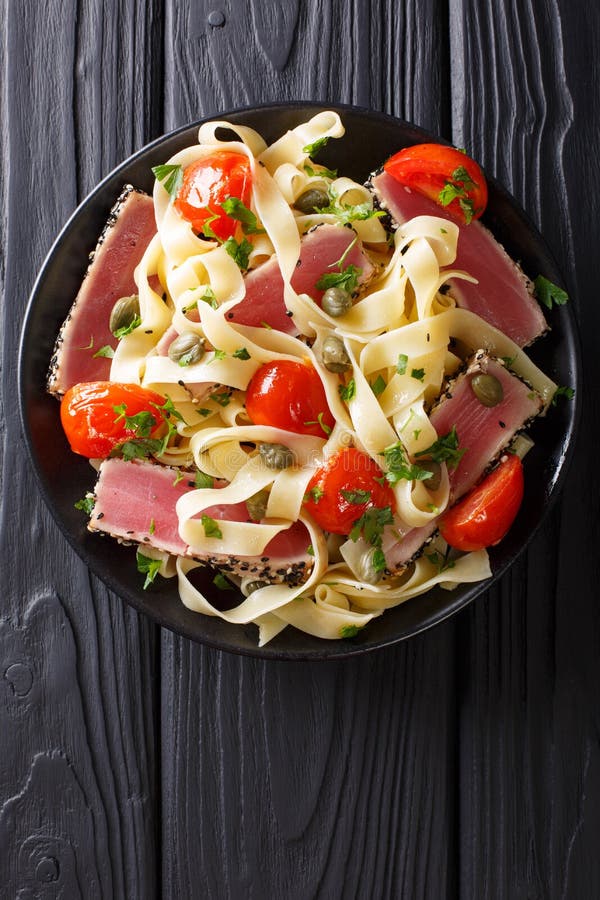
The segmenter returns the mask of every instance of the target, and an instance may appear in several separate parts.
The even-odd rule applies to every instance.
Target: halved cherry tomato
[[[109,382],[79,383],[69,389],[62,399],[60,412],[62,425],[73,452],[91,458],[106,458],[117,445],[134,437],[155,437],[163,428],[165,417],[158,407],[165,405],[165,398],[157,393],[134,384],[124,384]],[[141,413],[148,413],[154,421],[154,425],[148,416],[142,416],[138,426],[127,425],[125,415],[128,419]],[[114,407],[125,406],[124,415],[120,414]]]
[[[461,222],[470,223],[471,219],[479,218],[485,210],[488,197],[487,183],[480,167],[474,160],[455,148],[433,143],[426,143],[405,148],[394,155],[384,163],[384,170],[397,181],[424,195],[446,209]]]
[[[277,360],[263,365],[256,371],[248,386],[246,396],[246,410],[253,423],[281,428],[296,433],[325,437],[329,434],[335,423],[327,402],[325,391],[319,375],[312,366],[291,360]]]
[[[240,199],[247,206],[250,200],[251,186],[251,172],[249,160],[245,155],[229,151],[219,151],[200,159],[185,168],[183,175],[183,182],[175,202],[175,207],[184,218],[189,221],[196,232],[201,233],[205,223],[223,241],[234,235],[239,223],[224,212],[220,204],[230,197]]]
[[[339,451],[327,461],[325,465],[317,470],[308,484],[305,505],[307,510],[321,528],[332,533],[345,535],[349,534],[355,522],[370,508],[381,508],[390,507],[393,512],[395,508],[395,498],[392,490],[385,480],[381,483],[376,479],[383,479],[384,474],[370,456],[356,448],[349,447]],[[357,502],[364,498],[363,502]]]
[[[522,501],[524,490],[523,468],[520,458],[515,455],[510,455],[489,475],[443,515],[439,523],[440,532],[449,545],[459,550],[466,551],[478,550],[497,544],[506,535],[516,516]]]

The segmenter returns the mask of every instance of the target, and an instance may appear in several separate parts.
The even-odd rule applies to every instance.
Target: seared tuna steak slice
[[[478,221],[472,221],[470,225],[461,224],[442,207],[431,200],[401,184],[383,170],[371,178],[370,185],[381,207],[388,211],[394,221],[400,225],[416,216],[435,216],[454,222],[459,228],[457,256],[453,267],[467,272],[478,280],[476,284],[460,279],[452,279],[448,282],[453,296],[459,306],[475,313],[501,331],[522,347],[528,345],[548,329],[541,309],[531,293],[531,284],[520,267],[513,261],[487,228]]]
[[[193,474],[144,460],[125,461],[119,458],[111,458],[102,463],[95,491],[95,503],[89,525],[89,530],[105,532],[123,541],[148,545],[181,556],[191,556],[190,547],[180,538],[176,502],[184,494],[195,489]],[[273,538],[267,545],[261,556],[228,556],[219,554],[204,558],[205,562],[242,577],[246,576],[276,582],[300,583],[307,578],[314,561],[307,551],[311,540],[303,523],[296,522]],[[217,505],[206,508],[202,513],[214,519],[243,522],[250,520],[245,503]]]
[[[301,241],[299,258],[291,283],[296,293],[306,293],[319,304],[324,292],[315,287],[322,275],[339,272],[335,264],[343,257],[343,269],[351,265],[362,270],[358,280],[359,284],[368,281],[374,272],[374,267],[362,249],[362,245],[351,228],[323,223],[305,234]],[[229,321],[259,327],[266,324],[272,328],[286,333],[297,334],[298,330],[288,313],[284,300],[284,286],[277,260],[274,256],[245,276],[246,295],[228,314]],[[349,246],[356,238],[356,242],[344,258]]]
[[[499,361],[480,351],[473,359],[467,370],[450,383],[437,406],[429,417],[440,438],[456,429],[459,449],[465,450],[456,468],[449,470],[451,504],[455,502],[480,480],[490,465],[530,419],[541,412],[543,403],[539,395],[520,379],[514,375]],[[409,531],[402,540],[388,547],[384,546],[388,570],[398,573],[419,552],[436,529],[435,519],[427,525]],[[473,379],[482,373],[497,378],[502,388],[503,398],[497,405],[489,407],[482,404],[473,390]]]
[[[61,395],[76,383],[109,380],[111,359],[95,355],[99,349],[108,346],[115,348],[118,342],[109,330],[109,317],[114,304],[119,298],[137,293],[134,272],[156,230],[152,198],[126,185],[112,211],[92,256],[91,261],[76,298],[58,335],[48,375],[48,389],[50,393]]]

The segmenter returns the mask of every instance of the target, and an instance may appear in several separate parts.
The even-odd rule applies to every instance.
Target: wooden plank
[[[210,897],[453,897],[455,799],[452,774],[455,766],[454,625],[450,623],[403,646],[360,659],[334,664],[265,663],[202,649],[165,632],[162,641],[163,890],[166,897],[186,896],[194,884]],[[301,2],[294,26],[295,4],[270,3],[264,16],[256,3],[238,4],[234,9],[196,1],[167,4],[165,122],[171,127],[242,104],[302,98],[364,103],[404,117],[416,116],[426,126],[442,132],[448,107],[443,91],[445,58],[437,52],[444,40],[445,17],[440,3]],[[269,21],[276,37],[266,34]]]
[[[597,640],[600,618],[597,603],[598,566],[596,492],[589,475],[596,470],[596,400],[593,392],[586,394],[576,462],[567,481],[562,500],[534,542],[526,558],[484,603],[477,604],[463,622],[460,637],[463,692],[460,743],[461,777],[460,896],[529,898],[592,897],[600,895],[600,865],[597,854],[598,812],[593,800],[600,788],[597,687],[600,674]],[[454,0],[449,7],[452,31],[453,139],[469,149],[514,192],[546,236],[565,275],[582,327],[584,358],[592,361],[600,315],[590,292],[597,279],[594,260],[597,253],[596,202],[588,185],[599,183],[598,157],[588,151],[600,126],[600,103],[588,88],[587,66],[600,30],[600,11],[595,4],[574,9],[565,3],[484,3]]]
[[[4,470],[0,556],[3,561],[3,611],[0,626],[0,879],[7,896],[63,896],[74,897],[155,897],[156,764],[154,738],[156,630],[113,597],[93,578],[63,540],[38,494],[20,436],[15,395],[16,350],[26,302],[36,272],[60,227],[83,195],[117,161],[152,136],[147,124],[157,121],[144,80],[132,77],[140,62],[157,52],[155,6],[137,2],[80,4],[50,0],[42,10],[37,4],[13,2],[2,20],[3,63],[1,237],[6,253],[2,267],[3,392]]]

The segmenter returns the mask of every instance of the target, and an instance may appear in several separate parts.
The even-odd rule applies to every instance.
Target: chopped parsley
[[[326,435],[330,435],[332,430],[330,426],[326,424],[323,420],[324,412],[320,412],[318,415],[317,420],[313,420],[304,422],[304,426],[315,425],[319,425],[320,427]]]
[[[329,136],[324,136],[304,146],[302,152],[306,154],[310,157],[312,157],[318,153],[323,147],[325,147],[329,140]]]
[[[232,236],[224,242],[223,246],[226,251],[232,258],[241,270],[247,270],[249,261],[249,257],[254,247],[245,237],[239,244]]]
[[[368,502],[371,498],[371,492],[367,490],[341,490],[342,495],[350,504],[360,505]]]
[[[405,374],[407,366],[408,360],[408,355],[400,353],[397,360],[396,369],[397,374],[401,375]]]
[[[233,587],[230,583],[221,573],[217,573],[213,579],[213,583],[218,589],[223,590],[233,590]]]
[[[405,449],[401,442],[397,442],[384,449],[383,454],[387,468],[385,479],[392,485],[402,480],[413,481],[423,481],[431,477],[432,472],[428,470],[410,462],[407,457]]]
[[[245,205],[241,199],[234,197],[228,197],[221,205],[222,208],[229,217],[241,223],[244,234],[264,234],[265,230],[258,225],[256,215],[249,209]]]
[[[231,394],[227,391],[223,391],[221,392],[213,393],[209,394],[209,398],[216,402],[221,406],[224,407],[228,406],[231,400]]]
[[[459,166],[452,173],[450,179],[447,179],[444,186],[439,193],[438,200],[442,206],[447,206],[457,199],[460,207],[465,217],[466,224],[470,224],[476,212],[474,208],[474,201],[468,197],[467,191],[478,186],[472,179],[464,166]]]
[[[215,538],[222,539],[222,532],[216,520],[204,514],[201,517],[201,523],[207,538]]]
[[[98,349],[96,353],[93,354],[93,358],[114,358],[114,349],[109,345],[105,345]]]
[[[225,351],[220,349],[214,348],[214,354],[213,358],[211,362],[219,360],[222,360],[226,358],[227,354]]]
[[[354,399],[356,395],[356,384],[354,378],[351,378],[346,385],[339,385],[338,390],[340,397],[343,401],[350,401]]]
[[[305,496],[305,499],[311,499],[314,503],[318,503],[321,498],[324,494],[323,489],[318,486],[315,486],[309,490]]]
[[[540,302],[550,310],[555,304],[559,306],[566,304],[569,299],[568,294],[561,288],[553,283],[542,275],[539,275],[534,279],[535,293]]]
[[[180,469],[176,469],[176,474],[175,479],[172,484],[175,486],[182,480],[183,480],[184,476],[183,472]]]
[[[560,397],[564,397],[569,400],[573,399],[575,392],[573,388],[566,386],[558,386],[553,396],[552,401],[552,405],[556,406]]]
[[[94,496],[90,494],[85,496],[79,500],[74,503],[74,508],[85,512],[88,516],[92,514],[95,502]]]
[[[127,325],[120,328],[116,329],[113,333],[116,338],[120,340],[140,326],[142,321],[140,316],[136,315],[131,322]]]
[[[152,535],[156,532],[155,531],[156,527],[154,518],[151,518],[150,523],[149,530],[149,534]]]
[[[319,290],[326,290],[333,287],[339,287],[344,289],[351,293],[356,290],[358,283],[358,279],[363,270],[351,264],[337,273],[326,273],[322,275],[316,283],[315,287]]]
[[[387,385],[385,380],[380,373],[370,386],[375,396],[380,396],[383,392]]]
[[[313,547],[311,543],[307,548],[306,553],[308,554],[306,555],[314,556],[315,554],[314,548]]]
[[[379,218],[385,215],[384,211],[374,209],[370,202],[365,202],[354,205],[341,203],[339,198],[331,187],[329,191],[330,202],[327,206],[319,207],[319,213],[333,215],[338,219],[340,223],[345,225],[355,221],[361,221],[373,218]]]
[[[353,541],[357,541],[361,534],[365,541],[376,548],[381,550],[382,538],[384,527],[389,524],[393,524],[393,514],[390,506],[384,507],[370,507],[355,521],[349,534],[349,538]]]
[[[204,292],[199,299],[203,302],[207,303],[214,309],[218,309],[218,302],[214,293],[213,289],[210,287],[205,287]],[[195,306],[192,304],[186,309],[191,309]],[[196,309],[197,307],[197,301],[196,303]]]
[[[146,576],[143,588],[145,590],[153,583],[159,571],[161,564],[161,560],[145,556],[140,550],[137,550],[136,557],[137,571]]]
[[[168,192],[172,200],[176,199],[183,182],[183,166],[176,164],[164,164],[152,167],[152,171],[156,178]]]
[[[348,639],[356,637],[362,629],[361,627],[353,624],[349,625],[345,625],[340,628],[340,637],[343,639]]]
[[[450,550],[449,546],[445,555],[442,554],[438,551],[434,551],[430,553],[425,553],[425,558],[438,569],[438,574],[448,569],[453,569],[456,563],[452,560],[448,559],[448,554]]]
[[[337,178],[338,174],[337,170],[327,169],[329,168],[323,167],[317,171],[305,162],[304,169],[309,177],[320,177],[327,178],[333,180]]]
[[[411,371],[411,377],[416,380],[423,382],[425,374],[425,368],[413,368]]]
[[[446,462],[449,469],[455,469],[458,465],[467,448],[459,449],[458,442],[458,436],[454,425],[449,433],[439,438],[429,447],[422,451],[415,453],[415,457],[427,457],[438,463]]]
[[[124,460],[129,461],[136,459],[143,459],[153,455],[160,455],[164,450],[164,444],[163,440],[148,438],[133,438],[117,446],[111,451],[110,456],[121,456]]]
[[[117,417],[114,421],[115,425],[123,419],[125,428],[134,432],[135,436],[144,438],[149,437],[152,431],[158,424],[156,418],[147,410],[138,413],[132,416],[128,416],[126,404],[113,405],[114,412],[117,413]]]
[[[214,478],[211,476],[198,469],[195,474],[194,483],[194,488],[214,488]]]
[[[235,358],[242,360],[249,360],[251,357],[251,355],[245,347],[240,347],[231,355]]]

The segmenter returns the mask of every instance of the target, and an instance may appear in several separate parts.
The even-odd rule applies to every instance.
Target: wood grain
[[[533,543],[526,559],[461,623],[460,648],[464,702],[460,726],[461,826],[460,886],[462,896],[531,898],[595,897],[600,894],[599,874],[595,851],[599,815],[593,802],[600,788],[597,685],[599,680],[597,583],[598,564],[597,483],[594,468],[597,399],[594,391],[586,393],[577,456],[560,504]],[[512,189],[547,238],[564,273],[582,328],[584,359],[589,359],[599,324],[597,306],[588,302],[584,286],[592,284],[591,262],[599,238],[595,202],[583,186],[599,182],[598,159],[586,151],[600,124],[598,97],[587,93],[585,67],[592,51],[591,34],[598,30],[598,16],[580,6],[577,14],[588,20],[574,27],[566,3],[451,3],[453,84],[465,85],[454,96],[453,140],[469,148]],[[597,381],[593,371],[587,370],[588,385]]]
[[[147,94],[133,74],[140,58],[158,52],[146,3],[102,3],[48,2],[43,11],[37,3],[13,2],[3,20],[2,180],[2,278],[4,442],[0,554],[3,576],[3,612],[0,627],[0,882],[5,896],[154,897],[156,880],[155,816],[157,803],[154,737],[156,641],[154,628],[105,591],[64,542],[38,495],[22,441],[15,400],[16,350],[26,302],[36,272],[60,227],[83,196],[115,162],[151,137],[156,116]]]

